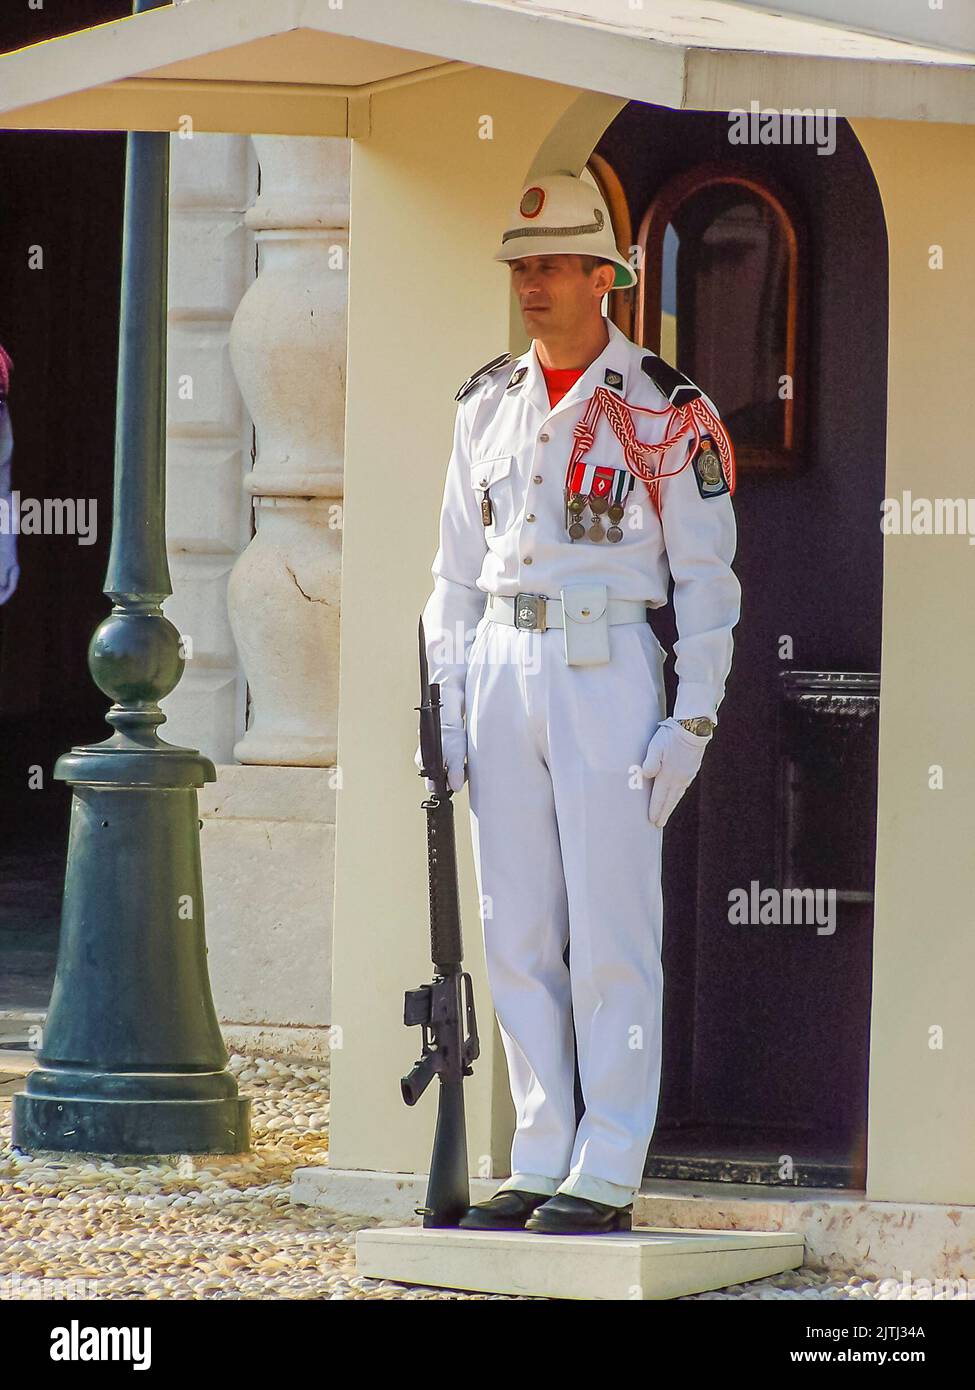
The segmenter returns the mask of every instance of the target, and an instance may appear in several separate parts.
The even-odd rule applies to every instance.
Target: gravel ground
[[[234,1054],[230,1064],[244,1092],[252,1097],[252,1153],[238,1157],[173,1156],[141,1162],[52,1154],[28,1156],[10,1149],[10,1101],[0,1099],[0,1299],[74,1298],[123,1299],[495,1299],[503,1296],[414,1288],[355,1275],[354,1233],[361,1228],[402,1223],[344,1217],[321,1209],[291,1205],[288,1188],[294,1168],[327,1162],[328,1091],[326,1067]],[[698,1299],[865,1299],[909,1296],[854,1276],[794,1271],[773,1278],[694,1296]]]

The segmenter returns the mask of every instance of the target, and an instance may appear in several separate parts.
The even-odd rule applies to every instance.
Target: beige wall
[[[415,1059],[419,1033],[401,1023],[402,991],[428,978],[424,819],[414,767],[417,690],[416,620],[427,595],[457,385],[475,366],[508,347],[524,348],[503,268],[490,260],[497,232],[523,179],[541,168],[579,168],[622,103],[554,85],[476,69],[375,97],[371,135],[353,143],[349,354],[340,741],[343,788],[339,795],[334,958],[334,1019],[343,1041],[333,1055],[332,1162],[334,1167],[425,1171],[432,1137],[434,1094],[412,1112],[399,1100],[398,1077]],[[975,1202],[975,1014],[970,999],[975,960],[967,799],[975,774],[975,737],[965,730],[967,696],[975,671],[961,621],[975,557],[964,538],[916,537],[887,541],[875,976],[872,1022],[868,1195],[880,1199]],[[854,126],[874,169],[886,209],[891,245],[891,327],[888,494],[969,495],[970,453],[964,423],[965,381],[975,316],[964,286],[975,230],[973,191],[962,175],[975,154],[975,130],[898,122],[856,121]],[[466,940],[480,1010],[483,1056],[468,1087],[471,1170],[506,1174],[511,1121],[503,1057],[495,1033],[484,971],[471,860],[466,792],[455,798]],[[927,791],[927,768],[945,764],[945,791]],[[928,246],[945,246],[946,270],[927,270]],[[944,1050],[928,1049],[928,1028],[945,1028]],[[493,140],[478,139],[479,121],[493,117]]]
[[[972,847],[975,783],[975,731],[972,726],[972,691],[975,680],[972,610],[975,593],[975,551],[963,536],[891,536],[885,540],[879,815],[868,1153],[868,1196],[877,1199],[975,1203],[975,854]],[[970,287],[975,248],[975,131],[970,127],[856,120],[852,124],[872,166],[883,199],[890,247],[890,325],[887,496],[975,497],[975,473],[967,420],[974,396],[975,297]],[[944,791],[928,790],[928,768],[935,763],[944,767]],[[928,269],[929,246],[944,247],[944,270]],[[929,1048],[929,1029],[944,1029],[943,1049]]]

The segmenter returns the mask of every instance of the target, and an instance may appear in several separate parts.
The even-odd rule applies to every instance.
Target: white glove
[[[463,786],[467,776],[466,762],[467,746],[466,730],[463,726],[449,725],[441,725],[442,750],[447,771],[448,785],[452,791],[459,792]],[[421,750],[418,744],[414,760],[418,771],[422,771],[423,761]],[[427,790],[434,791],[434,785],[430,778],[424,778]]]
[[[448,786],[454,792],[459,792],[463,786],[467,776],[466,762],[467,746],[463,697],[463,690],[452,683],[447,683],[440,686],[440,714],[442,750],[447,771]],[[418,771],[422,771],[423,763],[421,749],[418,743],[414,759]],[[430,778],[425,778],[427,790],[432,792],[435,788]]]
[[[697,774],[711,735],[703,736],[692,734],[671,717],[661,723],[650,742],[643,764],[643,774],[654,781],[648,811],[650,823],[662,829],[689,785]]]

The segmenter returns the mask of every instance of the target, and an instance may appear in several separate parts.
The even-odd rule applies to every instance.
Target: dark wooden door
[[[887,246],[879,195],[864,154],[846,123],[839,121],[835,153],[820,156],[812,147],[729,147],[727,115],[670,111],[633,103],[623,110],[596,147],[620,180],[634,230],[662,188],[696,168],[731,160],[786,192],[804,225],[805,336],[800,348],[803,430],[792,464],[777,469],[743,457],[734,501],[739,534],[736,568],[744,592],[733,667],[716,737],[698,779],[672,818],[665,835],[665,1037],[661,1101],[647,1165],[647,1175],[810,1186],[861,1188],[865,1172],[876,786],[876,732],[880,659],[882,557],[880,511],[884,491],[887,328]],[[781,892],[792,885],[836,891],[835,929],[729,920],[730,898],[755,884]],[[735,340],[736,323],[698,309],[698,318]],[[693,324],[678,324],[679,357],[694,357]],[[656,630],[667,646],[676,637],[669,608]],[[724,411],[717,384],[698,378]],[[728,303],[742,303],[740,284]]]

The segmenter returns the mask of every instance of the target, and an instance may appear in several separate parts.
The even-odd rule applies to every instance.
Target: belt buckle
[[[518,593],[515,598],[514,612],[516,628],[531,630],[544,630],[546,626],[545,620],[546,602],[546,596],[540,594],[526,593]]]

